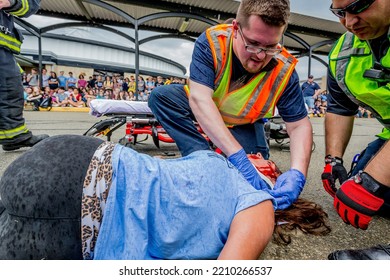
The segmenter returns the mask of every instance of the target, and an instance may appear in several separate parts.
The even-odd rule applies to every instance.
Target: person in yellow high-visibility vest
[[[311,153],[312,141],[312,127],[308,118],[295,66],[297,61],[280,43],[287,26],[290,10],[289,0],[270,1],[266,0],[242,0],[235,18],[230,23],[213,26],[200,35],[195,44],[190,69],[189,85],[173,84],[155,88],[150,95],[148,104],[156,117],[168,133],[175,141],[182,155],[187,155],[193,151],[210,149],[209,143],[197,130],[192,121],[196,120],[211,140],[228,158],[233,164],[256,189],[264,189],[264,184],[245,155],[260,152],[266,160],[270,157],[264,131],[264,118],[272,117],[277,106],[280,115],[286,123],[287,131],[291,141],[291,169],[279,177],[272,194],[278,203],[278,209],[284,209],[297,199],[304,186]]]
[[[360,229],[367,229],[373,216],[380,215],[390,216],[390,91],[390,6],[387,0],[333,0],[330,9],[336,15],[347,30],[335,44],[329,55],[329,64],[327,84],[328,93],[328,103],[325,121],[325,134],[326,146],[325,167],[322,175],[323,185],[326,191],[333,197],[335,209],[344,222]],[[367,148],[359,156],[349,178],[343,163],[343,157],[352,134],[355,116],[360,106],[370,111],[383,126],[383,131],[377,133],[377,139],[368,144]],[[335,251],[329,255],[329,259],[383,259],[390,260],[390,245],[382,245],[367,249]],[[337,189],[335,181],[338,180],[341,186]]]
[[[5,151],[10,151],[25,147],[31,147],[49,135],[33,135],[27,127],[23,116],[24,100],[24,92],[21,77],[21,72],[19,67],[14,58],[14,54],[19,54],[23,37],[14,25],[14,16],[19,17],[27,17],[35,13],[39,8],[40,0],[0,0],[0,144]]]

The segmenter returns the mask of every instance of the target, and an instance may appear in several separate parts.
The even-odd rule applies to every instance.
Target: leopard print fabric
[[[112,153],[116,144],[108,142],[104,142],[99,147],[94,154],[88,168],[84,182],[81,207],[81,228],[82,250],[84,259],[93,259],[93,253],[102,220],[106,202],[112,181]]]

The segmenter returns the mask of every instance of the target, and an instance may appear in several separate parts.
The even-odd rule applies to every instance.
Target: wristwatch
[[[379,197],[383,197],[385,193],[389,192],[389,188],[379,182],[367,173],[361,170],[356,174],[356,175],[352,177],[355,183],[362,185],[365,189],[369,191]]]
[[[338,157],[332,157],[330,154],[325,157],[325,164],[331,164],[333,166],[337,164],[339,164],[343,165],[343,159]]]

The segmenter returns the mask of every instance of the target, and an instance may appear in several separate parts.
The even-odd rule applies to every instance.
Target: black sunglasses
[[[347,12],[355,15],[360,13],[364,11],[370,7],[373,2],[375,2],[375,0],[357,0],[348,5],[344,8],[332,8],[332,4],[330,7],[330,11],[338,17],[341,18],[345,18]]]

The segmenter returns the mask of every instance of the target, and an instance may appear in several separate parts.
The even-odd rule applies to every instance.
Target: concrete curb
[[[90,108],[86,107],[76,108],[78,107],[53,107],[50,109],[40,107],[39,110],[41,112],[61,112],[87,112],[87,114],[90,110]],[[27,111],[31,111],[33,110],[25,109]]]

